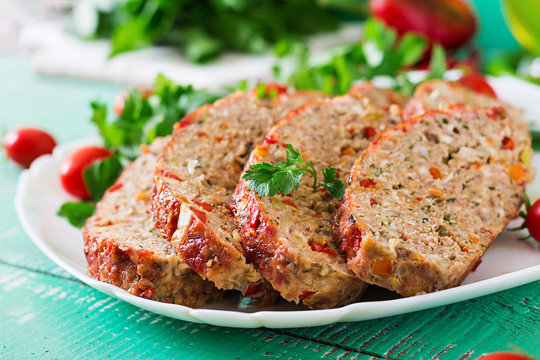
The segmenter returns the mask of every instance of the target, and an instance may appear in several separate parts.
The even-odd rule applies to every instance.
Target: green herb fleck
[[[440,225],[437,230],[437,233],[441,236],[450,236],[450,234],[446,228],[442,225]]]
[[[89,203],[85,202],[65,202],[61,207],[57,213],[57,215],[66,218],[70,224],[79,228],[83,227],[87,220],[95,211],[95,206]]]

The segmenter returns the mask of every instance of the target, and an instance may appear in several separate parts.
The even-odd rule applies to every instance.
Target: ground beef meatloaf
[[[250,192],[248,182],[241,179],[234,195],[233,206],[236,222],[242,236],[246,257],[258,266],[263,275],[286,300],[303,303],[312,308],[331,308],[354,302],[363,292],[365,285],[347,268],[345,259],[337,253],[331,241],[331,221],[339,201],[334,199],[325,189],[312,189],[313,179],[306,175],[301,181],[300,187],[287,196],[278,195],[261,199],[254,192]],[[313,162],[320,178],[322,168],[337,167],[337,177],[343,179],[347,176],[354,161],[362,150],[382,131],[401,121],[399,105],[404,105],[405,99],[390,90],[378,89],[368,84],[352,90],[350,94],[332,99],[318,100],[294,111],[270,130],[263,142],[254,151],[245,167],[265,162],[272,164],[286,160],[286,144],[290,144],[300,151],[304,160]],[[384,111],[393,105],[390,112]]]
[[[241,239],[234,223],[230,205],[232,195],[244,165],[254,145],[262,141],[267,130],[292,108],[318,97],[319,93],[309,92],[290,94],[282,94],[273,100],[259,98],[253,93],[237,92],[211,105],[205,106],[186,117],[177,125],[170,141],[156,165],[152,205],[157,227],[165,238],[169,240],[187,264],[204,278],[213,281],[218,288],[239,290],[246,296],[258,296],[265,292],[262,283],[262,277],[252,264],[246,262],[241,246]]]
[[[93,277],[122,288],[135,295],[158,301],[173,303],[199,308],[208,302],[216,301],[222,298],[222,291],[216,289],[212,283],[201,278],[184,263],[170,244],[162,238],[155,228],[150,210],[150,200],[152,185],[152,176],[157,156],[168,140],[158,138],[150,148],[145,148],[145,153],[127,167],[116,183],[107,192],[103,199],[98,203],[96,212],[87,222],[83,229],[84,249],[88,264],[88,272]]]
[[[522,118],[522,114],[521,110],[511,105],[492,97],[475,92],[455,82],[446,81],[437,79],[424,82],[418,86],[413,96],[405,107],[404,114],[406,118],[423,114],[432,110],[440,110],[445,111],[459,103],[463,107],[474,109],[489,107],[503,107],[510,116],[516,120],[523,123],[526,127],[526,123]]]
[[[347,255],[349,267],[364,281],[384,287],[406,296],[436,291],[458,285],[471,270],[494,239],[515,216],[522,202],[525,185],[532,180],[533,172],[529,167],[530,140],[500,106],[473,110],[449,108],[447,112],[431,112],[408,120],[383,134],[370,145],[354,165],[344,197],[334,221],[333,232],[336,246]]]

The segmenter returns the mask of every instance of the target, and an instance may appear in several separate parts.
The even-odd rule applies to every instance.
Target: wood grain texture
[[[482,353],[519,348],[532,355],[540,356],[540,281],[473,300],[404,315],[356,323],[340,323],[315,328],[283,329],[233,329],[196,324],[170,319],[140,309],[105,295],[83,284],[54,264],[33,245],[18,223],[13,206],[16,183],[20,170],[5,160],[0,159],[0,290],[0,359],[94,359],[98,358],[129,359],[177,358],[188,359],[256,359],[260,358],[307,359],[474,359]],[[9,128],[29,124],[47,128],[61,140],[65,141],[87,136],[91,128],[88,122],[88,100],[100,95],[103,100],[111,100],[119,87],[68,80],[36,77],[30,73],[26,64],[18,59],[3,59],[0,65],[0,127]]]

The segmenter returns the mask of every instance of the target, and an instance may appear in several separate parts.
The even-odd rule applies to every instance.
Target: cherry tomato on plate
[[[7,153],[7,157],[19,165],[24,168],[28,168],[33,161],[40,156],[46,154],[51,154],[56,145],[56,140],[49,134],[42,130],[34,128],[20,128],[22,129],[11,130],[4,136],[3,145]]]
[[[509,352],[496,352],[494,353],[484,354],[477,358],[475,359],[478,360],[533,360],[531,357],[521,354]]]
[[[92,165],[95,161],[104,159],[109,157],[113,154],[106,148],[94,146],[90,146],[79,149],[67,157],[62,163],[60,167],[60,178],[63,188],[70,194],[80,199],[86,199],[90,198],[90,194],[85,183],[83,174],[85,169]]]
[[[467,42],[475,33],[477,26],[477,22],[474,14],[470,6],[463,0],[431,0],[427,1],[411,0],[370,0],[369,4],[372,15],[385,23],[389,26],[395,28],[400,35],[410,31],[424,35],[433,43],[439,43],[446,49],[455,49],[460,47]]]
[[[489,84],[484,76],[478,73],[471,73],[463,76],[457,81],[462,85],[479,93],[489,96],[493,98],[498,98],[494,90]]]
[[[534,203],[528,211],[526,219],[526,224],[530,235],[538,242],[540,242],[540,199]]]

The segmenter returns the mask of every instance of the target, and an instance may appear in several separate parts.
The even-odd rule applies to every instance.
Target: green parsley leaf
[[[155,138],[171,134],[175,123],[188,114],[204,104],[212,102],[218,99],[219,95],[210,93],[205,90],[195,90],[191,85],[185,86],[179,85],[159,73],[156,79],[151,92],[143,89],[134,89],[125,97],[123,113],[109,122],[106,105],[98,101],[91,102],[93,112],[92,121],[97,127],[103,138],[105,146],[125,159],[132,160],[140,155],[140,144],[150,144]]]
[[[338,198],[342,197],[344,193],[344,183],[335,177],[336,173],[336,168],[328,168],[322,169],[324,179],[323,183],[317,183],[317,174],[313,164],[302,159],[301,153],[290,144],[287,144],[286,158],[287,162],[279,162],[274,165],[267,163],[251,165],[242,178],[249,183],[248,187],[249,191],[255,191],[260,198],[267,196],[273,196],[279,193],[286,195],[291,193],[294,189],[299,187],[301,178],[308,172],[314,177],[313,188],[314,190],[320,187],[327,189],[333,197]],[[303,168],[299,168],[300,165],[307,165]]]
[[[135,18],[130,20],[129,20],[115,28],[112,34],[111,45],[112,46],[110,56],[111,57],[126,51],[130,51],[143,48],[148,46],[151,44],[151,40],[146,31],[147,21],[142,18]]]
[[[114,156],[109,158],[95,162],[84,171],[84,179],[93,200],[98,201],[102,198],[106,190],[113,185],[122,172],[123,166],[118,157]]]
[[[79,228],[83,227],[87,220],[95,211],[95,206],[89,203],[85,202],[65,202],[61,207],[57,213],[58,216],[66,218],[70,224]]]
[[[532,147],[534,151],[540,152],[540,131],[536,130],[531,130],[530,132],[532,140]]]
[[[395,30],[374,19],[369,19],[364,22],[363,39],[359,42],[355,42],[338,46],[321,55],[311,56],[306,46],[302,44],[284,41],[279,42],[274,50],[279,62],[274,66],[274,74],[281,82],[286,82],[292,87],[299,89],[319,90],[331,94],[345,94],[355,80],[368,80],[380,75],[396,77],[404,72],[406,67],[414,64],[420,60],[427,46],[427,40],[413,33],[407,33],[400,40]]]
[[[427,41],[423,38],[412,33],[405,33],[402,38],[398,48],[398,52],[402,58],[401,65],[409,66],[413,65],[419,61],[427,47]]]
[[[189,60],[201,63],[210,61],[225,51],[236,51],[252,53],[261,53],[282,39],[301,39],[311,34],[336,30],[341,22],[341,16],[336,10],[351,11],[362,18],[367,14],[367,4],[348,1],[330,1],[304,0],[284,2],[280,0],[250,1],[242,0],[221,0],[205,1],[185,0],[181,1],[167,0],[131,0],[127,1],[113,1],[109,9],[96,10],[97,23],[90,38],[106,38],[111,40],[111,56],[155,44],[163,44],[179,48]]]
[[[209,34],[203,29],[199,27],[195,27],[193,28],[184,30],[185,33],[184,38],[185,55],[188,60],[195,63],[206,63],[217,57],[224,47],[224,43],[218,39]]]
[[[321,185],[335,198],[339,198],[343,197],[345,189],[344,183],[340,180],[335,177],[336,173],[336,168],[323,168],[322,171],[324,179],[324,183]]]
[[[446,62],[445,52],[443,47],[439,44],[435,44],[432,50],[432,52],[429,67],[430,71],[427,79],[443,78],[444,75],[447,69]]]

